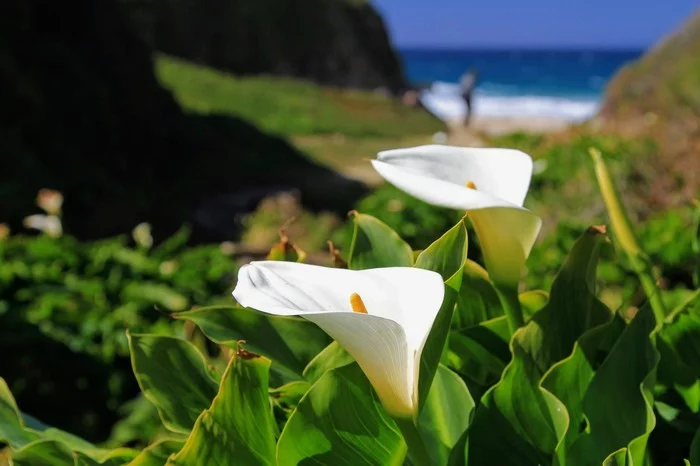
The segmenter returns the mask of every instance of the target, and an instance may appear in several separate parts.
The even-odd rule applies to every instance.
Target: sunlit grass
[[[172,91],[180,104],[189,111],[207,114],[221,114],[241,117],[268,131],[284,135],[313,135],[341,133],[347,137],[362,138],[377,138],[400,137],[417,134],[431,134],[442,128],[442,123],[424,111],[413,109],[392,98],[379,93],[345,90],[323,87],[305,81],[268,76],[239,77],[163,55],[156,58],[156,74],[163,85]]]

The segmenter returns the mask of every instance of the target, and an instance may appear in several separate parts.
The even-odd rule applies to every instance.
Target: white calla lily
[[[533,164],[531,157],[523,152],[509,149],[485,148],[467,148],[436,145],[426,145],[412,148],[382,151],[372,163],[377,172],[389,182],[412,196],[434,205],[468,211],[480,241],[488,271],[494,282],[514,286],[519,281],[525,261],[531,250],[541,227],[541,219],[523,207],[532,174]]]
[[[274,315],[298,315],[318,325],[352,355],[369,379],[386,410],[395,417],[410,418],[417,412],[418,376],[422,351],[444,297],[444,284],[441,276],[435,272],[409,267],[382,268],[357,271],[278,261],[262,261],[249,263],[241,268],[233,295],[241,305]]]

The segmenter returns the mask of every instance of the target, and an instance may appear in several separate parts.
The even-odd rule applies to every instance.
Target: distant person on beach
[[[467,126],[471,118],[472,112],[472,95],[476,84],[478,73],[479,72],[475,69],[470,70],[461,77],[460,82],[461,95],[465,102],[466,106],[466,112],[464,120],[464,125]]]

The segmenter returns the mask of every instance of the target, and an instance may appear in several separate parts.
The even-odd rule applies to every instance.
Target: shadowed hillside
[[[344,212],[365,188],[311,162],[284,140],[265,134],[248,123],[230,115],[185,115],[154,77],[150,51],[133,31],[121,4],[113,0],[94,2],[84,0],[63,4],[42,0],[11,0],[2,6],[0,51],[0,87],[4,95],[0,137],[3,168],[0,172],[0,201],[3,219],[17,228],[22,217],[33,211],[34,196],[39,188],[48,187],[62,191],[66,197],[65,212],[66,229],[82,237],[100,237],[125,232],[141,221],[152,222],[159,237],[169,234],[185,221],[194,222],[196,238],[219,239],[232,234],[235,213],[251,209],[266,192],[296,187],[307,206]]]

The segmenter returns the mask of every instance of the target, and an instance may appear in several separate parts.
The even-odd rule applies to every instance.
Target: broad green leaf
[[[660,363],[657,375],[659,383],[675,391],[682,399],[691,412],[696,413],[700,412],[700,380],[686,362],[693,363],[692,359],[684,360],[662,337],[657,339],[657,350],[659,351],[661,363]]]
[[[691,443],[690,448],[689,456],[689,460],[691,464],[696,465],[700,464],[700,429],[698,429],[695,434]]]
[[[540,385],[541,376],[553,363],[568,356],[577,338],[589,328],[609,320],[610,313],[594,296],[592,286],[602,235],[591,229],[579,240],[556,278],[549,300],[543,309],[535,314],[527,325],[516,332],[511,343],[512,358],[498,383],[483,396],[471,428],[467,453],[470,465],[493,464],[548,464],[565,432],[569,421],[566,410],[560,401]],[[463,365],[458,370],[462,373],[468,373],[473,358],[462,360],[453,356],[463,354],[473,340],[465,339],[463,334],[451,339],[451,365]],[[492,336],[487,345],[479,345],[475,349],[483,348],[481,361],[491,364],[478,366],[498,370],[498,358],[487,358],[495,353],[492,348],[498,348],[499,339]],[[489,381],[485,378],[479,382]]]
[[[456,298],[461,285],[462,274],[459,270],[449,280],[445,282],[445,293],[443,302],[434,322],[431,330],[427,338],[421,357],[419,375],[418,391],[419,411],[422,409],[428,394],[433,378],[447,346],[450,327],[452,321]]]
[[[82,453],[96,459],[101,459],[109,454],[109,450],[99,448],[87,441],[72,434],[54,428],[50,428],[40,432],[42,440],[58,442],[73,451]]]
[[[463,329],[504,315],[503,308],[495,288],[491,282],[485,269],[475,262],[467,260],[463,268],[462,284],[457,299],[455,313],[452,326],[456,329]]]
[[[13,449],[18,449],[40,438],[37,434],[26,429],[15,401],[4,379],[0,377],[0,443],[5,442]]]
[[[623,448],[610,454],[603,462],[603,466],[634,466],[631,464],[628,465],[627,458],[627,448]]]
[[[122,466],[129,463],[137,457],[140,452],[134,449],[128,448],[116,448],[116,449],[109,451],[106,455],[94,457],[98,460],[98,464],[105,466]],[[84,452],[82,456],[85,456]]]
[[[244,308],[238,307],[212,306],[179,313],[175,317],[190,320],[197,324],[207,337],[216,342],[235,349],[239,340],[245,340],[249,350],[267,357],[273,361],[272,369],[278,372],[285,381],[302,378],[302,374],[307,364],[332,341],[327,334],[312,323],[302,318],[290,316],[274,316]]]
[[[426,341],[421,357],[419,376],[418,393],[419,410],[421,410],[428,395],[433,378],[447,346],[449,331],[453,317],[455,304],[463,279],[462,268],[467,258],[467,233],[465,224],[462,220],[432,244],[419,255],[415,265],[416,267],[440,273],[445,281],[445,293],[443,302]]]
[[[289,419],[279,439],[277,449],[277,466],[295,466],[300,464],[384,466],[401,465],[406,453],[406,446],[394,421],[386,414],[366,378],[356,363],[326,372],[312,387],[303,398]]]
[[[183,442],[172,440],[164,440],[153,443],[143,450],[127,465],[130,466],[162,466],[166,463],[169,456],[174,453],[178,452],[183,447]]]
[[[51,440],[39,440],[26,445],[12,454],[13,466],[75,466],[74,456],[70,449],[60,442]]]
[[[271,389],[269,393],[273,404],[284,411],[290,413],[295,409],[301,399],[311,387],[310,383],[306,381],[294,381],[275,389]]]
[[[660,337],[672,351],[676,353],[682,362],[696,378],[700,378],[700,345],[697,344],[700,340],[700,298],[696,298],[695,300],[682,307],[667,318],[659,333]]]
[[[231,360],[222,378],[219,390],[210,407],[200,415],[182,450],[168,461],[167,466],[226,465],[275,465],[275,426],[268,395],[270,362],[267,358],[240,349]]]
[[[658,334],[657,346],[661,359],[659,366],[658,375],[659,382],[675,390],[681,397],[692,412],[696,413],[700,411],[700,359],[700,349],[697,344],[700,339],[700,299],[696,296],[691,300],[683,304],[668,316]]]
[[[353,212],[354,230],[348,261],[348,268],[358,270],[382,267],[403,266],[413,266],[413,254],[410,247],[399,235],[383,222],[369,215]]]
[[[329,370],[354,363],[354,358],[335,341],[333,341],[324,349],[308,364],[303,373],[305,379],[312,383],[316,382],[319,378]]]
[[[447,358],[447,365],[471,381],[483,387],[487,387],[498,381],[511,357],[509,347],[510,330],[505,315],[459,331],[451,331],[449,338],[449,350]]]
[[[426,400],[426,404],[419,417],[419,430],[427,446],[434,464],[446,464],[452,450],[459,442],[469,425],[475,404],[463,380],[456,374],[444,365],[440,365],[437,371]]]
[[[74,466],[99,466],[99,463],[93,459],[81,453],[73,452],[74,460]]]
[[[5,442],[13,449],[19,450],[33,442],[36,446],[27,449],[26,458],[40,457],[45,452],[59,451],[59,445],[70,451],[79,452],[92,458],[106,460],[111,456],[119,456],[119,458],[128,458],[133,457],[133,450],[127,449],[108,450],[100,448],[70,433],[50,427],[33,418],[26,416],[29,420],[30,426],[25,425],[24,416],[19,412],[14,399],[4,379],[0,378],[0,443]]]
[[[520,294],[519,299],[524,318],[526,322],[530,320],[532,316],[545,307],[549,300],[549,293],[542,290],[531,290]]]
[[[205,358],[193,345],[184,340],[167,336],[129,334],[128,337],[134,374],[145,397],[155,404],[165,427],[174,432],[188,434],[201,412],[209,406],[217,391],[217,384],[208,373]]]
[[[526,328],[521,328],[515,333],[511,342],[512,359],[503,374],[501,381],[486,393],[477,408],[474,420],[471,426],[466,452],[469,466],[502,464],[535,465],[550,464],[552,456],[559,441],[563,436],[568,424],[568,417],[565,408],[561,402],[549,392],[541,387],[539,382],[541,375],[535,363],[524,350],[521,344]]]
[[[531,318],[521,335],[521,343],[523,350],[529,354],[541,374],[548,370],[553,364],[567,357],[572,351],[575,342],[583,333],[589,329],[607,322],[612,318],[611,312],[595,295],[595,274],[601,246],[605,241],[605,237],[597,228],[589,228],[578,240],[555,278],[547,304]]]
[[[651,405],[652,401],[651,390],[659,357],[652,341],[655,319],[650,306],[644,306],[624,329],[607,356],[590,379],[591,367],[595,368],[596,347],[607,338],[599,338],[598,345],[593,345],[590,338],[583,338],[580,348],[590,367],[586,367],[580,357],[573,363],[575,355],[552,370],[551,376],[557,378],[544,381],[570,408],[573,413],[581,412],[581,425],[571,422],[570,429],[574,429],[574,439],[569,432],[558,453],[559,464],[580,464],[585,459],[586,464],[601,463],[612,453],[627,447],[627,460],[632,464],[646,465],[645,451],[647,439],[655,425],[655,419]],[[560,381],[556,379],[568,378],[568,383]],[[576,387],[576,393],[571,393],[572,387]],[[617,325],[614,320],[608,327]],[[595,333],[606,331],[595,329]]]
[[[118,449],[104,458],[98,460],[81,452],[73,452],[74,462],[74,466],[123,466],[131,461],[136,455],[136,451],[128,449]],[[158,466],[162,466],[165,462],[161,462]]]
[[[566,405],[569,416],[569,426],[563,440],[557,448],[558,461],[562,464],[566,464],[565,451],[588,425],[588,421],[583,409],[582,401],[597,369],[615,344],[626,325],[622,319],[616,316],[611,322],[593,329],[585,333],[575,345],[572,354],[567,358],[553,366],[543,379],[542,385]]]
[[[467,258],[468,240],[466,226],[462,220],[433,243],[419,254],[415,263],[415,267],[436,272],[442,276],[444,281],[448,280],[463,267]]]

